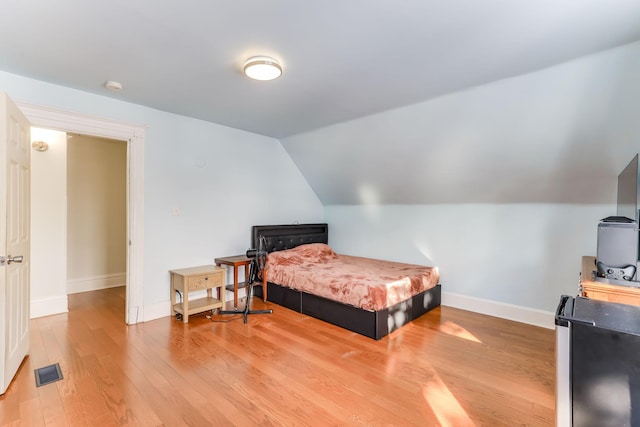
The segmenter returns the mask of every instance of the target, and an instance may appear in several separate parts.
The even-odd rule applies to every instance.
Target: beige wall
[[[74,134],[68,141],[67,158],[67,266],[68,293],[125,284],[126,262],[126,142]]]

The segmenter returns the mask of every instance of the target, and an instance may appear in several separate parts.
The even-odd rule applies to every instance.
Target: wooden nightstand
[[[190,315],[218,308],[223,308],[223,303],[224,293],[222,289],[226,284],[226,269],[217,266],[209,265],[203,266],[171,270],[171,304],[174,311],[182,315],[184,323],[188,323],[188,319]],[[189,292],[198,290],[206,290],[208,296],[189,301]],[[176,303],[176,291],[182,292],[182,303]],[[218,288],[218,298],[212,297],[212,289]]]

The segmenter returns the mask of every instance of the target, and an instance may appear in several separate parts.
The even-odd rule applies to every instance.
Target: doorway
[[[122,141],[77,134],[67,133],[67,174],[66,178],[67,198],[67,243],[66,247],[67,255],[67,294],[96,290],[126,285],[126,201],[126,141]]]
[[[143,126],[88,116],[77,113],[24,103],[17,103],[20,109],[30,121],[32,126],[72,133],[126,141],[127,161],[127,185],[126,232],[126,324],[133,324],[144,321],[143,302],[143,244],[144,240],[143,225],[143,185],[145,128]],[[56,308],[54,303],[60,300],[59,296],[52,298],[44,298],[40,301],[32,301],[32,311],[37,313],[39,307],[46,307],[50,310],[53,305],[55,311],[42,314],[41,315],[53,314],[66,311],[66,288],[64,294],[65,309]]]
[[[66,295],[126,285],[126,230],[127,150],[126,141],[83,135],[32,127],[31,136],[33,143],[31,177],[32,203],[31,225],[32,233],[31,260],[31,294],[34,300],[57,297],[62,308],[71,306]],[[125,313],[123,297],[121,311]]]

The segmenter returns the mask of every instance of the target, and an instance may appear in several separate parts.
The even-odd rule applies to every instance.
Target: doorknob
[[[22,263],[23,261],[23,256],[13,256],[9,255],[7,256],[0,256],[0,266],[7,264],[7,265],[13,263],[11,262]]]

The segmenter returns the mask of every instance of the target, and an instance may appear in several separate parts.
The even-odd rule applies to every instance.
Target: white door
[[[4,394],[20,365],[29,352],[29,306],[30,302],[29,259],[30,219],[30,123],[6,94],[0,92],[0,346],[0,394]]]

